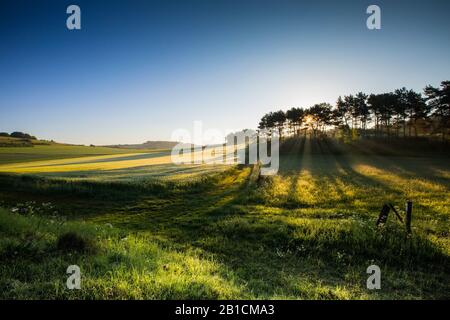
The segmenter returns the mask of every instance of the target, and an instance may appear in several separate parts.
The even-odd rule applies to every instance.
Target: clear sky
[[[192,129],[194,120],[203,121],[205,129],[214,128],[221,130],[255,128],[265,112],[294,106],[303,107],[320,102],[334,103],[339,95],[359,92],[374,93],[390,91],[403,86],[420,91],[427,84],[438,85],[440,81],[450,79],[450,1],[345,1],[221,0],[99,1],[93,0],[47,1],[2,0],[0,7],[0,131],[25,131],[42,138],[64,142],[88,144],[139,143],[148,140],[169,140],[173,131],[179,128]],[[368,30],[366,26],[366,7],[374,3],[381,7],[382,30]],[[77,3],[81,9],[81,30],[71,31],[66,28],[66,7]]]

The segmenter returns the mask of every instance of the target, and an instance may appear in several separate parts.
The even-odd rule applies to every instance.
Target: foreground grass
[[[222,266],[213,259],[195,248],[185,250],[181,252],[163,246],[144,235],[130,235],[107,226],[94,226],[83,223],[69,222],[61,225],[58,220],[15,216],[2,210],[0,216],[2,260],[0,284],[2,299],[27,299],[32,298],[55,299],[80,298],[115,299],[135,299],[144,298],[149,299],[182,298],[188,297],[201,299],[205,297],[220,298],[232,297],[239,293],[239,289],[220,275],[224,273]],[[58,236],[68,231],[75,232],[94,245],[90,253],[83,253],[57,250],[56,243]],[[66,268],[74,264],[81,266],[82,278],[82,291],[71,291],[66,288]],[[13,261],[15,265],[6,265]]]
[[[2,298],[82,298],[188,299],[193,298],[218,299],[448,299],[450,290],[449,192],[450,176],[447,157],[392,157],[372,155],[339,155],[315,152],[317,142],[303,141],[298,153],[282,157],[280,175],[255,182],[250,167],[234,168],[195,183],[161,183],[133,190],[129,184],[124,190],[121,184],[110,184],[73,182],[70,190],[60,181],[49,188],[49,182],[37,182],[31,178],[17,182],[17,177],[0,177],[0,199],[6,209],[0,212],[0,285]],[[373,226],[382,204],[390,201],[401,208],[407,198],[414,200],[413,235],[407,239],[402,225],[391,216],[384,228],[378,229]],[[85,252],[57,250],[58,236],[69,231],[74,231],[86,239],[90,249]],[[34,200],[37,204],[52,201],[58,212],[11,213],[11,209],[26,200]],[[70,291],[65,288],[66,269],[69,264],[78,264],[82,271],[82,290]],[[380,266],[382,273],[382,290],[366,290],[366,268],[372,264]],[[93,192],[85,192],[87,186]]]

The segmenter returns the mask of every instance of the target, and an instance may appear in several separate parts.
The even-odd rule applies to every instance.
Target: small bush
[[[74,232],[66,232],[58,237],[57,244],[57,249],[62,251],[75,252],[90,252],[94,251],[93,243],[89,240]]]

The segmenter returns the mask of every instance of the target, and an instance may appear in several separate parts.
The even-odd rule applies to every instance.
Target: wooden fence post
[[[406,215],[405,220],[406,226],[406,230],[408,234],[411,234],[411,228],[412,210],[412,201],[408,200],[406,204]]]
[[[376,223],[377,226],[384,225],[387,221],[388,216],[390,209],[389,205],[388,204],[384,204],[379,215],[379,217]]]

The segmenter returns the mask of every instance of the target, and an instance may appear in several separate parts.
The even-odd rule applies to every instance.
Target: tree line
[[[378,94],[367,94],[360,92],[354,95],[340,96],[334,106],[328,103],[321,103],[305,108],[294,107],[286,111],[281,110],[265,114],[260,121],[258,128],[265,131],[269,136],[276,132],[280,137],[287,136],[295,136],[309,133],[315,136],[329,133],[345,135],[362,136],[411,136],[440,134],[445,141],[450,125],[450,81],[442,81],[439,87],[429,85],[424,88],[423,93],[419,93],[404,87],[391,92]]]
[[[10,134],[6,132],[0,132],[0,137],[9,137],[23,139],[30,139],[34,140],[38,139],[36,137],[26,133],[15,131],[17,132],[13,132]]]

